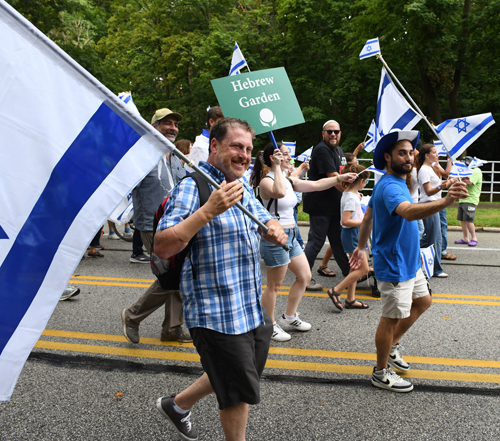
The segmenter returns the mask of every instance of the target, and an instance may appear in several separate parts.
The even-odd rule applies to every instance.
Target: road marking
[[[142,349],[107,346],[58,342],[39,340],[34,347],[38,348],[73,352],[112,355],[140,358],[194,362],[200,363],[198,353],[190,352],[180,352],[160,350]],[[371,375],[373,367],[369,366],[347,365],[301,361],[267,359],[266,368],[289,370],[343,373],[347,374]],[[500,374],[489,374],[412,369],[409,374],[402,374],[406,378],[413,378],[467,382],[500,383]],[[405,357],[408,361],[421,360],[441,360],[450,361],[456,359],[442,359],[426,357]],[[337,355],[350,354],[351,360],[356,353],[346,353],[331,351],[321,351],[325,352],[332,352],[336,358],[342,358]],[[499,362],[476,360],[458,360],[466,363],[470,362],[479,363],[497,363]],[[370,356],[370,360],[374,359],[375,354],[357,354],[361,357],[354,359],[367,359],[362,357]],[[279,348],[279,352],[274,352],[274,347],[272,353],[284,353],[283,348]],[[117,336],[109,336],[114,340]],[[460,364],[464,367],[470,364]],[[125,337],[119,337],[124,341]],[[309,353],[318,351],[306,351]]]

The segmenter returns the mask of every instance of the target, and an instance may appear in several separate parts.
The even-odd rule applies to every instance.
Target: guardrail
[[[495,200],[494,195],[500,195],[500,161],[490,161],[481,167],[483,175],[483,179],[481,195],[487,195],[489,202],[493,202]],[[373,182],[373,184],[369,185],[363,190],[371,192],[373,188],[374,183],[374,175],[372,172],[368,182]],[[358,158],[359,163],[368,168],[371,164],[371,159],[364,159]],[[495,198],[499,200],[500,197]],[[483,202],[484,198],[482,198]]]

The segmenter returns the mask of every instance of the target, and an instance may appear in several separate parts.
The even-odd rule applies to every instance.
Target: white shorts
[[[424,297],[429,294],[427,281],[421,269],[419,269],[416,274],[415,278],[400,283],[392,282],[377,281],[377,285],[381,295],[382,317],[397,319],[403,319],[409,316],[412,303],[412,300]]]

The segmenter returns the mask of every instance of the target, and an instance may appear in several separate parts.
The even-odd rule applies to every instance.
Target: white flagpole
[[[376,56],[381,62],[391,76],[397,83],[419,114],[429,126],[436,137],[442,142],[445,149],[448,155],[452,162],[452,165],[454,165],[454,161],[444,140],[440,138],[439,134],[436,131],[433,125],[429,122],[427,118],[414,101],[406,90],[392,71],[380,53],[376,54]]]

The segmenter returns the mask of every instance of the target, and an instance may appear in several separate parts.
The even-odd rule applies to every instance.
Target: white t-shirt
[[[342,193],[341,204],[341,226],[344,228],[352,228],[343,225],[342,220],[344,211],[348,211],[352,212],[350,218],[355,221],[362,221],[364,216],[361,207],[361,203],[359,195],[356,193],[345,191]]]
[[[423,164],[418,173],[418,177],[420,193],[420,202],[426,202],[433,201],[437,200],[441,198],[441,191],[431,196],[428,196],[425,191],[423,185],[429,181],[431,188],[437,188],[441,183],[441,179],[437,176],[432,167]]]
[[[412,184],[411,195],[413,203],[418,203],[419,199],[419,184],[417,170],[415,167],[412,170]]]
[[[286,184],[286,194],[283,198],[279,199],[275,199],[269,208],[269,211],[273,218],[277,219],[281,226],[286,226],[295,225],[294,208],[298,202],[297,197],[294,192],[290,181],[285,178]],[[267,209],[269,201],[262,198],[263,207]],[[274,172],[270,171],[264,179],[268,177],[272,178],[274,181]],[[276,216],[276,203],[278,203],[277,210],[279,216],[279,220]]]

